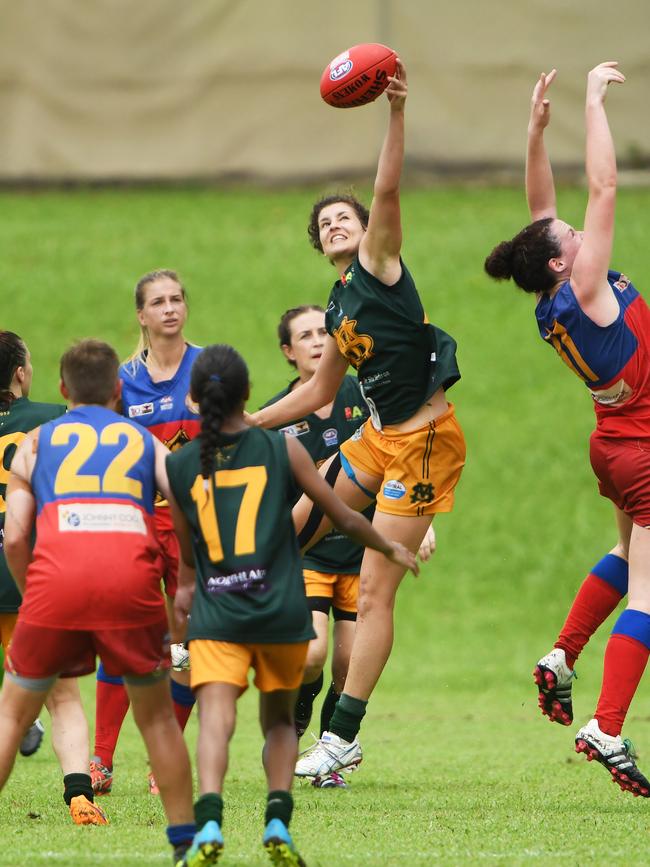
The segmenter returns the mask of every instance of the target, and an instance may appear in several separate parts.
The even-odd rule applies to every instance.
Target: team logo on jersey
[[[342,285],[346,286],[350,283],[353,278],[354,274],[354,268],[352,265],[349,270],[345,272],[341,278]]]
[[[164,445],[171,451],[176,451],[190,441],[190,438],[187,433],[183,428],[179,428],[170,438],[164,441]]]
[[[382,494],[383,492],[384,497],[392,499],[401,499],[406,493],[406,488],[402,483],[397,480],[389,480],[384,484]]]
[[[432,483],[417,482],[413,487],[410,499],[412,504],[421,503],[427,504],[433,502],[434,498],[434,487]]]
[[[363,417],[363,412],[360,407],[356,405],[352,407],[345,407],[344,412],[346,420],[352,420]]]
[[[622,292],[626,290],[630,284],[630,281],[625,275],[621,274],[618,281],[613,284],[615,288]]]
[[[160,410],[163,411],[167,410],[168,411],[173,408],[173,396],[166,396],[160,399]]]
[[[92,503],[68,503],[58,505],[58,526],[59,532],[110,532],[133,533],[146,535],[147,531],[141,510],[132,505]]]
[[[154,404],[151,402],[142,404],[130,406],[128,412],[129,418],[135,418],[149,414],[153,414],[154,410]]]
[[[192,400],[189,391],[185,398],[185,405],[190,412],[199,416],[200,412],[198,405]]]
[[[351,320],[344,316],[338,328],[334,330],[334,334],[339,350],[348,360],[351,365],[357,369],[359,368],[361,364],[373,356],[374,341],[370,335],[356,333],[357,320]]]
[[[309,423],[305,420],[296,423],[279,429],[280,432],[289,436],[296,437],[302,436],[310,431]]]
[[[338,431],[334,428],[330,428],[322,432],[322,437],[326,446],[329,447],[336,446],[338,443]]]

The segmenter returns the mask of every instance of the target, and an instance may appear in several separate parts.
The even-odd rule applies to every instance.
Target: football
[[[336,57],[329,63],[323,72],[320,84],[320,92],[324,101],[333,107],[348,108],[360,106],[370,103],[383,93],[388,84],[388,78],[396,73],[396,53],[389,47],[376,43],[367,43],[354,46]]]

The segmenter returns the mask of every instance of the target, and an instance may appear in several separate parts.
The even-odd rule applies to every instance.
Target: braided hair
[[[0,403],[5,404],[11,403],[16,397],[11,390],[11,383],[17,368],[26,366],[27,360],[27,347],[21,338],[16,334],[10,331],[0,331]]]
[[[215,451],[218,444],[220,431],[225,419],[244,402],[247,395],[249,384],[248,368],[240,354],[232,347],[226,344],[214,344],[203,349],[196,359],[192,367],[190,388],[192,399],[198,404],[202,422],[201,431],[199,435],[200,447],[201,472],[204,479],[208,479],[213,472],[215,460]]]

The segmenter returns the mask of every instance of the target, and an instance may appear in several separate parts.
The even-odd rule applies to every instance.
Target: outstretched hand
[[[411,571],[416,577],[419,573],[419,567],[415,555],[402,544],[398,542],[390,542],[392,548],[390,552],[386,555],[389,560]]]
[[[539,77],[534,88],[531,100],[531,105],[530,126],[542,130],[547,126],[550,120],[550,101],[546,96],[546,92],[554,80],[558,71],[554,68],[547,74],[542,72]]]
[[[391,110],[403,110],[405,104],[408,88],[405,68],[400,59],[396,57],[396,70],[394,76],[389,77],[389,83],[385,91],[391,106]]]
[[[594,99],[600,102],[604,102],[607,93],[607,89],[610,83],[625,83],[625,77],[618,68],[618,61],[608,61],[600,64],[590,71],[588,75],[587,90],[587,99]]]

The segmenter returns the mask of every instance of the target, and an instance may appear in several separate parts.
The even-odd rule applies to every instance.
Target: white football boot
[[[294,773],[300,777],[321,778],[342,770],[351,771],[357,768],[362,760],[362,751],[358,741],[348,742],[334,734],[326,731],[316,743],[299,757]]]
[[[623,740],[620,735],[616,736],[609,735],[601,731],[596,719],[592,719],[578,731],[575,738],[576,752],[585,754],[588,761],[597,760],[611,773],[613,782],[617,783],[623,791],[629,791],[636,796],[650,797],[650,783],[636,766],[634,750],[631,743],[628,739]]]
[[[543,715],[547,716],[551,722],[557,722],[563,725],[570,725],[573,720],[572,695],[572,682],[576,673],[567,666],[565,652],[562,648],[555,648],[539,660],[533,672],[533,676],[539,691],[538,703]]]

